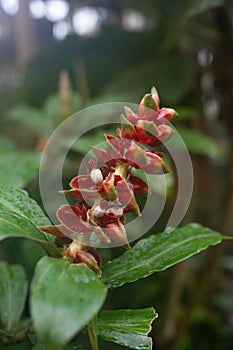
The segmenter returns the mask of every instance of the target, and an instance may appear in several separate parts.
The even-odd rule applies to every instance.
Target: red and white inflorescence
[[[175,109],[167,108],[160,108],[160,102],[157,92],[154,87],[150,94],[145,95],[139,105],[137,114],[125,106],[125,115],[121,114],[121,126],[117,131],[116,136],[105,134],[106,146],[105,150],[95,147],[91,147],[96,159],[92,159],[89,163],[87,174],[74,177],[70,183],[70,190],[64,192],[71,195],[78,203],[74,205],[65,204],[58,209],[57,215],[60,225],[41,227],[40,229],[57,236],[57,240],[65,244],[64,253],[71,262],[83,262],[99,274],[99,267],[101,260],[98,254],[90,245],[91,235],[96,234],[96,238],[106,244],[115,242],[129,247],[127,236],[124,225],[126,219],[124,214],[131,211],[141,216],[140,209],[135,198],[135,194],[148,195],[148,185],[140,178],[131,174],[131,168],[141,169],[147,174],[162,174],[169,171],[162,157],[162,153],[154,151],[154,147],[161,145],[173,134],[173,129],[167,124],[171,118],[176,115]]]

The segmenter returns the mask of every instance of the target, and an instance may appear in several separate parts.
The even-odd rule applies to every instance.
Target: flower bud
[[[85,264],[99,276],[101,276],[101,271],[96,260],[94,256],[88,252],[84,250],[78,250],[76,253],[76,259],[80,262]]]
[[[103,181],[103,177],[102,173],[100,169],[92,169],[90,173],[90,175],[91,179],[94,184],[99,184]]]
[[[93,248],[89,249],[91,250],[88,250],[89,253],[94,256],[95,259],[99,267],[100,266],[102,265],[102,259],[99,253]]]

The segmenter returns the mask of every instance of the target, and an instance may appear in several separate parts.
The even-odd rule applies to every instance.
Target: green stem
[[[91,320],[88,325],[88,333],[91,346],[92,350],[99,350],[98,343],[98,339],[97,335],[95,331],[94,321],[92,320]]]

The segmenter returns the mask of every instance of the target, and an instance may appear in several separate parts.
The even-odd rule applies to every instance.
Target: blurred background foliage
[[[104,102],[125,101],[136,103],[154,84],[160,93],[162,106],[174,107],[179,113],[175,126],[183,138],[191,154],[195,177],[193,199],[183,223],[196,221],[230,235],[233,231],[233,56],[233,2],[226,0],[143,0],[0,0],[0,119],[1,123],[0,146],[0,185],[11,185],[25,189],[40,202],[38,179],[40,154],[49,136],[56,126],[68,116],[84,107]],[[106,308],[138,308],[153,305],[159,313],[159,318],[155,321],[152,333],[156,349],[212,349],[232,350],[233,336],[233,287],[232,276],[233,270],[232,245],[213,248],[193,259],[167,271],[112,291],[107,299]],[[44,252],[34,244],[23,240],[8,240],[0,245],[0,258],[11,263],[22,263],[30,280],[35,263]],[[80,144],[74,145],[64,171],[66,187],[78,164],[90,145],[102,141],[103,130],[96,130],[82,137]],[[175,168],[170,176],[167,202],[163,214],[151,232],[155,233],[162,230],[176,197],[177,186]],[[121,253],[121,248],[102,252],[104,261]],[[152,182],[153,190],[159,192],[160,185]],[[111,345],[111,349],[121,349],[120,346]],[[102,344],[103,349],[110,345]]]

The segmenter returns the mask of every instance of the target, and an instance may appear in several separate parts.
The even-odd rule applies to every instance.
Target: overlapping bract
[[[157,91],[153,88],[150,94],[146,94],[140,103],[137,114],[125,107],[126,116],[121,115],[121,128],[117,129],[117,136],[105,134],[106,148],[91,147],[97,160],[92,159],[87,174],[74,177],[69,184],[71,189],[63,192],[72,196],[78,203],[74,205],[65,204],[58,209],[57,215],[60,225],[42,227],[41,229],[62,238],[67,239],[67,243],[73,242],[64,249],[65,254],[70,260],[83,262],[97,272],[100,261],[97,252],[89,247],[92,236],[106,244],[115,242],[129,247],[124,225],[126,212],[132,211],[137,215],[141,215],[140,210],[135,198],[135,194],[148,195],[148,185],[139,177],[132,175],[131,168],[142,169],[145,173],[154,174],[162,174],[169,171],[162,157],[162,153],[146,147],[155,147],[166,141],[173,134],[173,130],[168,124],[169,120],[177,113],[172,109],[159,107],[160,103]]]

